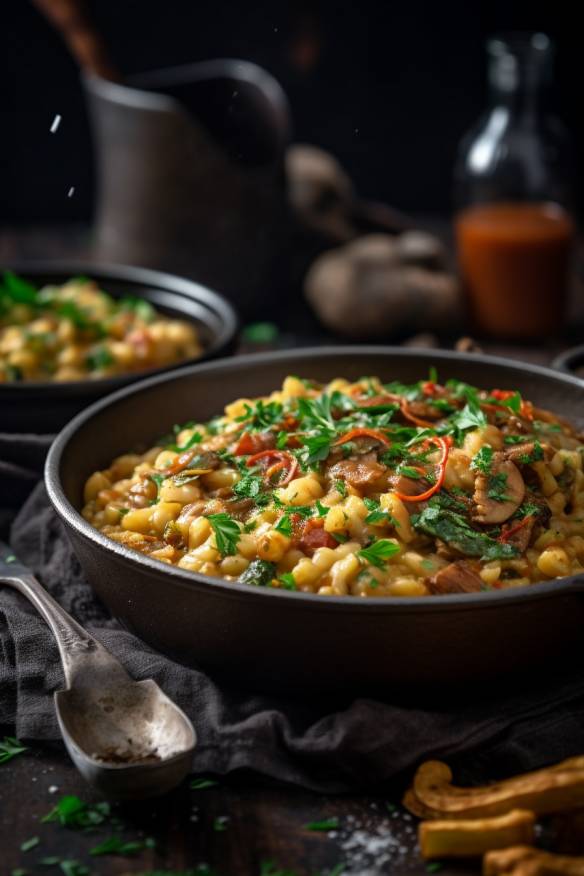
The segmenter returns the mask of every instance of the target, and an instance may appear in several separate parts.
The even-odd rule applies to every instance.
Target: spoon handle
[[[71,687],[74,682],[78,684],[95,684],[97,676],[107,673],[109,681],[115,676],[121,681],[126,681],[130,678],[119,662],[92,636],[65,611],[46,591],[28,568],[21,563],[7,546],[0,542],[0,582],[17,590],[31,602],[44,619],[52,631],[58,646],[66,681],[67,687]]]

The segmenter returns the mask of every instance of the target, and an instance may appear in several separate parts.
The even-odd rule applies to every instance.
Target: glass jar
[[[551,78],[552,44],[546,35],[539,33],[502,36],[488,40],[490,106],[474,128],[463,138],[455,170],[456,234],[460,272],[475,331],[500,338],[539,338],[558,330],[563,322],[574,226],[571,216],[572,151],[569,137],[560,122],[547,111],[548,88]]]

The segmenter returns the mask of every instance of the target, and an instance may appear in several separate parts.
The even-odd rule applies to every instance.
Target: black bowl
[[[64,523],[90,583],[115,616],[150,644],[186,662],[193,662],[263,686],[303,690],[308,687],[375,689],[389,685],[449,685],[510,676],[515,671],[533,671],[554,659],[581,652],[581,633],[584,620],[584,577],[574,577],[509,590],[425,598],[382,598],[328,597],[236,584],[164,565],[110,541],[81,517],[82,489],[87,476],[139,443],[146,446],[176,421],[208,419],[237,397],[262,395],[277,387],[288,373],[326,381],[338,375],[352,379],[371,374],[408,383],[426,377],[431,366],[436,366],[440,379],[457,378],[485,387],[517,388],[528,398],[582,423],[584,416],[584,384],[546,369],[484,356],[375,347],[343,347],[318,350],[311,349],[235,358],[147,379],[94,405],[65,427],[53,444],[46,464],[46,483],[50,499]]]
[[[220,295],[195,282],[165,273],[136,267],[53,261],[3,266],[37,286],[62,283],[74,276],[82,275],[100,281],[106,291],[114,297],[129,295],[146,299],[165,315],[190,321],[196,324],[204,350],[202,357],[181,362],[166,368],[102,379],[62,383],[36,382],[0,384],[0,432],[21,433],[27,432],[48,433],[57,431],[84,407],[115,390],[154,374],[168,371],[186,364],[215,358],[232,352],[237,330],[237,318],[231,305]]]

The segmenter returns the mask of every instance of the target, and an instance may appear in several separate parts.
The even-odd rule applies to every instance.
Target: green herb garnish
[[[303,826],[308,830],[315,831],[326,831],[333,830],[339,827],[339,819],[336,817],[332,817],[326,819],[314,821],[308,823]]]
[[[203,778],[200,778],[191,780],[189,786],[191,790],[202,790],[217,786],[218,782],[215,780]]]
[[[14,757],[26,751],[27,747],[23,746],[16,738],[6,736],[0,743],[0,764],[6,763]]]
[[[462,516],[452,511],[437,506],[429,505],[420,514],[412,516],[411,521],[415,528],[430,535],[437,537],[454,547],[466,556],[477,556],[484,560],[507,559],[516,557],[520,554],[517,549],[510,544],[502,543],[472,528]]]
[[[101,824],[107,820],[111,813],[111,807],[106,801],[88,805],[75,795],[67,795],[62,797],[55,807],[41,819],[41,823],[57,821],[64,826],[75,828],[84,828],[91,827]]]
[[[120,836],[114,835],[99,843],[88,851],[91,856],[113,855],[128,856],[134,856],[147,847],[153,847],[151,842],[148,846],[146,841],[141,841],[137,840],[131,841],[124,841]]]
[[[249,565],[242,574],[238,578],[239,583],[256,586],[268,586],[274,577],[276,577],[276,567],[274,563],[260,559],[254,559]]]
[[[238,523],[225,512],[208,515],[205,515],[209,521],[213,529],[215,536],[217,548],[222,557],[233,555],[237,553],[237,546],[241,533]]]
[[[471,469],[478,471],[486,475],[490,474],[494,452],[492,447],[488,445],[483,445],[473,458],[470,465]]]
[[[399,553],[400,549],[399,545],[394,541],[387,539],[379,539],[368,547],[360,549],[357,553],[357,556],[368,563],[379,568],[384,568],[389,559]]]

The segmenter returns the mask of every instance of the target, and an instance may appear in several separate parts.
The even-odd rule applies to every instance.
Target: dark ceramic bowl
[[[145,376],[165,372],[192,362],[215,358],[232,352],[237,330],[237,318],[231,305],[218,294],[192,281],[161,272],[132,267],[53,261],[3,266],[37,286],[62,283],[74,276],[82,275],[100,281],[106,291],[114,297],[132,296],[146,299],[165,315],[190,321],[196,324],[204,349],[203,355],[196,360],[191,359],[166,368],[102,379],[63,383],[31,382],[0,384],[0,432],[21,433],[28,432],[47,433],[56,432],[77,413],[91,403],[115,390],[140,380]]]
[[[569,374],[571,374],[580,379],[584,379],[584,345],[578,345],[567,350],[556,357],[552,363],[552,367]]]
[[[176,421],[209,419],[235,398],[263,395],[278,387],[288,373],[326,381],[340,375],[353,380],[368,374],[410,382],[426,377],[431,366],[436,366],[440,379],[459,378],[482,387],[518,388],[527,398],[583,424],[584,418],[584,384],[546,369],[484,356],[375,347],[316,349],[235,358],[151,378],[119,392],[85,410],[58,435],[46,464],[46,483],[50,498],[65,526],[92,587],[117,618],[151,645],[180,659],[258,686],[274,686],[281,690],[314,688],[377,689],[393,685],[448,685],[509,677],[514,671],[531,670],[581,651],[581,633],[584,620],[584,579],[578,576],[511,590],[424,598],[382,598],[326,597],[230,583],[164,565],[110,541],[81,518],[82,490],[87,476],[138,444],[147,446]]]

